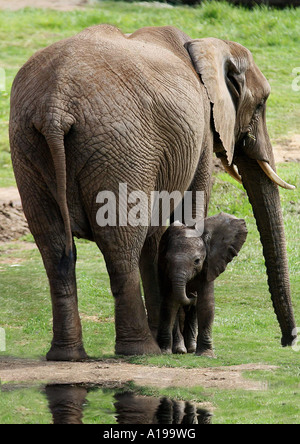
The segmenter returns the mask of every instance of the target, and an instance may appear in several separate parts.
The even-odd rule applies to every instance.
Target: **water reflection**
[[[147,397],[136,395],[132,392],[124,392],[114,394],[115,416],[118,424],[211,424],[211,415],[206,409],[201,409],[195,405],[189,402],[172,400],[165,397],[161,398]],[[91,388],[80,385],[47,385],[45,389],[50,410],[52,414],[54,424],[83,424],[84,407],[87,402],[86,398],[89,390],[95,390],[95,387]],[[97,390],[102,390],[98,386]]]
[[[49,407],[53,417],[53,424],[82,424],[83,412],[83,406],[86,401],[87,389],[83,386],[61,385],[48,385],[45,389],[49,404]]]
[[[189,402],[181,401],[175,401],[165,397],[163,398],[146,397],[138,396],[131,392],[129,393],[116,394],[114,399],[117,399],[115,406],[117,414],[117,422],[120,424],[203,424],[210,423],[211,415],[205,410],[197,408],[196,406]]]

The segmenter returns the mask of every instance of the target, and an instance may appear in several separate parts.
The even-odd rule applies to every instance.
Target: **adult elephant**
[[[50,284],[53,310],[53,342],[47,358],[51,360],[79,360],[85,358],[77,300],[75,270],[76,254],[73,236],[89,239],[96,242],[104,255],[115,301],[116,353],[125,355],[160,353],[155,339],[160,305],[156,263],[158,244],[164,228],[120,223],[98,226],[96,219],[99,206],[96,199],[100,191],[109,191],[118,197],[119,183],[127,183],[128,192],[141,189],[148,197],[153,190],[180,191],[204,191],[207,207],[210,193],[214,151],[221,157],[229,172],[239,178],[233,164],[237,165],[254,210],[264,249],[272,299],[282,332],[282,346],[290,345],[294,338],[293,331],[295,325],[291,301],[284,229],[277,183],[289,188],[276,174],[273,153],[266,126],[266,101],[270,92],[269,84],[257,67],[250,52],[239,44],[213,38],[194,40],[174,27],[145,28],[126,36],[116,28],[105,24],[89,28],[73,37],[54,44],[36,53],[20,70],[14,82],[11,95],[10,137],[13,165],[26,217],[44,262]],[[140,288],[140,272],[142,277],[148,318],[142,300]]]

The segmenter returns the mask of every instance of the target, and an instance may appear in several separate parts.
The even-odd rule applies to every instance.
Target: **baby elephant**
[[[179,353],[194,352],[198,355],[214,356],[213,351],[211,334],[214,317],[214,280],[226,269],[227,265],[239,252],[247,238],[247,230],[245,221],[228,214],[223,213],[209,218],[191,227],[176,223],[172,224],[166,231],[161,240],[158,265],[162,300],[159,329],[157,340],[163,353]]]

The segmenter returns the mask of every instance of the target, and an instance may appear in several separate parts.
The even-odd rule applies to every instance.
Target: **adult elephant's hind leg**
[[[124,274],[119,273],[115,274],[111,277],[111,286],[115,301],[116,344],[116,354],[127,355],[160,354],[160,350],[150,331],[147,320],[145,309],[141,295],[139,268],[137,267],[130,272]]]
[[[81,323],[79,316],[78,309],[77,292],[75,270],[76,255],[75,244],[73,248],[74,255],[66,256],[64,250],[60,252],[59,257],[51,259],[52,265],[46,267],[49,278],[52,302],[53,322],[53,338],[50,350],[46,355],[47,360],[62,361],[80,361],[86,359],[87,355],[83,347]]]
[[[115,302],[116,354],[123,355],[132,355],[155,354],[160,353],[160,349],[152,335],[148,323],[145,308],[142,298],[140,281],[139,262],[141,251],[143,244],[144,233],[140,232],[134,228],[123,230],[119,227],[110,227],[99,232],[101,238],[98,244],[101,248],[105,259],[107,268],[110,278],[111,288]]]
[[[62,361],[73,361],[84,360],[87,356],[83,347],[81,326],[78,309],[75,271],[76,255],[75,245],[73,254],[67,257],[65,253],[66,237],[63,223],[59,208],[39,173],[28,160],[25,158],[14,167],[22,200],[23,208],[31,230],[42,257],[49,281],[52,302],[53,324],[53,338],[50,350],[47,355],[47,360]]]

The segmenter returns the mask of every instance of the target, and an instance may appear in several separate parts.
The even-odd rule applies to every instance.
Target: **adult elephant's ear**
[[[244,220],[225,213],[219,213],[221,214],[205,219],[205,224],[204,233],[202,237],[207,249],[207,254],[205,266],[206,278],[209,282],[214,280],[223,272],[224,272],[229,262],[231,262],[238,254],[246,240],[247,236],[247,228]]]
[[[235,143],[236,109],[235,103],[241,93],[241,75],[230,52],[230,46],[224,41],[214,38],[206,38],[204,39],[194,40],[185,44],[185,47],[189,53],[195,69],[206,88],[210,100],[213,105],[213,113],[215,129],[219,136],[227,156],[228,164],[231,165],[233,160]]]

